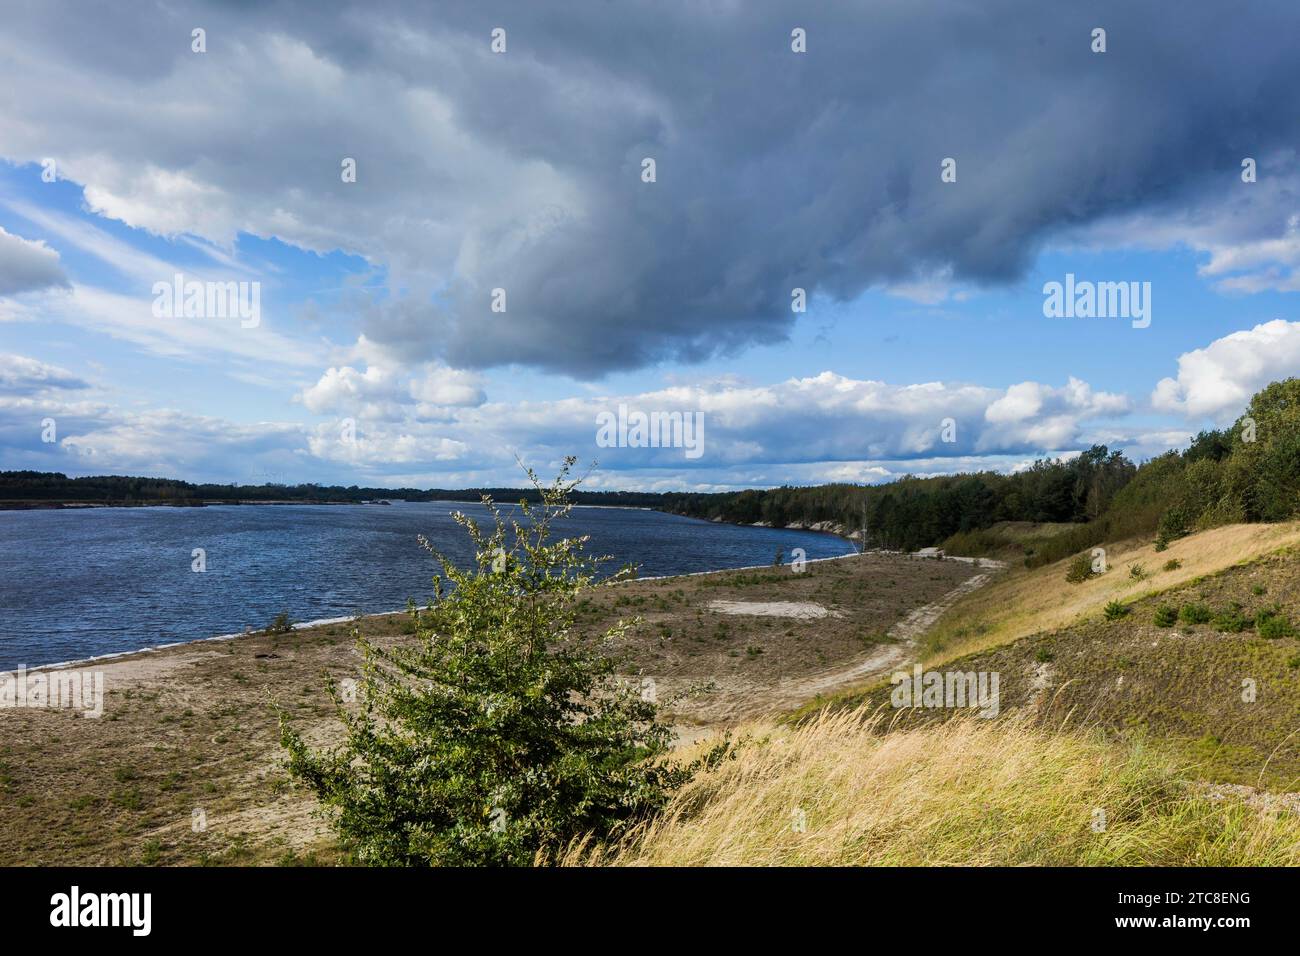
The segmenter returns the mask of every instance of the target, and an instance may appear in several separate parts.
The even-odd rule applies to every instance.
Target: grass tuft
[[[698,776],[677,794],[665,811],[619,844],[599,846],[584,842],[571,847],[561,862],[571,865],[1000,865],[1294,865],[1300,862],[1300,820],[1293,815],[1271,816],[1237,801],[1211,801],[1181,777],[1167,758],[1140,744],[1115,745],[1085,731],[1048,731],[1015,719],[959,719],[888,732],[884,717],[858,710],[821,714],[795,727],[751,727],[728,759]]]

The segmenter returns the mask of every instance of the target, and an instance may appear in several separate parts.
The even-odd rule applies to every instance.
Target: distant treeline
[[[355,503],[368,500],[401,499],[412,501],[478,501],[484,493],[501,503],[540,500],[534,488],[435,489],[346,487],[311,483],[294,485],[272,484],[251,485],[197,484],[172,479],[102,476],[70,478],[61,473],[26,471],[0,471],[0,506],[71,503],[127,506],[146,505],[201,505],[207,502],[248,502]],[[653,508],[661,505],[661,494],[613,491],[575,491],[571,498],[579,504]]]
[[[861,527],[865,513],[869,546],[911,550],[943,544],[955,553],[979,554],[980,530],[1002,521],[1071,522],[1080,526],[1035,543],[1027,564],[1049,563],[1103,543],[1150,535],[1164,543],[1191,532],[1228,523],[1280,521],[1300,517],[1300,379],[1292,378],[1269,385],[1254,396],[1245,414],[1227,429],[1200,432],[1185,451],[1171,451],[1137,467],[1120,453],[1097,445],[1073,460],[1041,460],[1022,472],[1008,475],[987,472],[930,478],[907,477],[882,486],[830,485],[718,494],[668,494],[664,508],[678,513],[745,523],[764,521],[776,526],[831,522],[850,532]]]
[[[1229,523],[1282,521],[1300,517],[1300,379],[1291,378],[1270,384],[1253,397],[1245,414],[1227,429],[1200,432],[1185,451],[1172,451],[1146,462],[1097,519],[1054,538],[1036,553],[1030,564],[1048,563],[1106,542],[1152,535],[1160,545],[1190,533]]]
[[[739,523],[765,522],[777,527],[828,522],[850,533],[866,525],[869,546],[908,550],[937,545],[952,535],[984,528],[999,521],[1086,522],[1104,513],[1116,495],[1134,478],[1138,468],[1119,452],[1111,452],[1104,446],[1095,446],[1072,460],[1042,460],[1016,474],[984,472],[929,478],[906,477],[880,486],[841,484],[715,494],[666,494],[663,509],[682,514]]]

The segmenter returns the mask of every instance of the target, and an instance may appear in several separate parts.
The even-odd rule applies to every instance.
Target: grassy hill
[[[1286,792],[1300,790],[1300,605],[1300,523],[1274,525],[1234,525],[1189,536],[1159,554],[1149,545],[1113,548],[1108,572],[1073,585],[1066,580],[1066,562],[1012,574],[957,603],[921,642],[926,670],[999,673],[1002,713],[1031,717],[1040,727],[1074,725],[1102,730],[1115,742],[1139,743],[1166,754],[1195,780],[1256,786]],[[891,685],[885,682],[804,707],[805,717],[829,702],[835,709],[890,708]],[[900,710],[904,723],[947,718],[951,710]]]
[[[581,865],[1300,865],[1300,628],[1300,522],[1276,525],[1233,525],[1187,536],[1158,553],[1150,541],[1109,548],[1110,570],[1075,584],[1065,580],[1068,561],[1017,571],[958,602],[927,637],[925,668],[1000,674],[1000,714],[989,721],[955,709],[895,709],[888,681],[807,705],[791,719],[742,730],[733,758],[697,777],[659,817],[618,845],[574,847],[563,862]]]
[[[572,865],[1289,865],[1300,863],[1300,816],[1262,814],[1244,801],[1219,800],[1200,790],[1163,756],[1139,745],[1115,746],[1093,733],[1044,731],[1023,720],[964,720],[886,732],[885,718],[863,709],[822,714],[795,727],[771,725],[750,728],[735,757],[696,777],[659,817],[618,846],[576,846],[563,861]]]
[[[1052,630],[1089,617],[1099,616],[1110,601],[1130,602],[1261,557],[1282,548],[1300,546],[1300,521],[1275,524],[1228,525],[1181,539],[1159,551],[1151,540],[1135,540],[1105,545],[1106,573],[1092,576],[1076,584],[1066,581],[1070,558],[1029,570],[1014,571],[958,604],[921,640],[923,663],[937,667],[974,651],[995,647],[1032,634]]]

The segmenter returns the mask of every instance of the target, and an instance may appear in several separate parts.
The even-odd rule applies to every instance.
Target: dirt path
[[[1006,564],[987,560],[981,565],[988,569],[971,577],[946,593],[938,600],[915,609],[888,630],[889,643],[882,644],[858,659],[803,676],[763,682],[721,675],[713,680],[721,694],[700,695],[684,710],[680,738],[684,742],[694,741],[720,728],[765,715],[791,711],[815,699],[870,682],[910,662],[918,640],[955,602],[989,583]],[[657,678],[674,693],[685,689],[684,683],[670,678]]]

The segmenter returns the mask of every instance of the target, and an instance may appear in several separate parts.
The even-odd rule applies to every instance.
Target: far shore
[[[158,501],[126,502],[44,501],[0,501],[0,511],[33,510],[61,510],[162,508],[192,508],[226,506],[273,505],[361,505],[370,503],[361,501],[295,500],[239,500]]]

